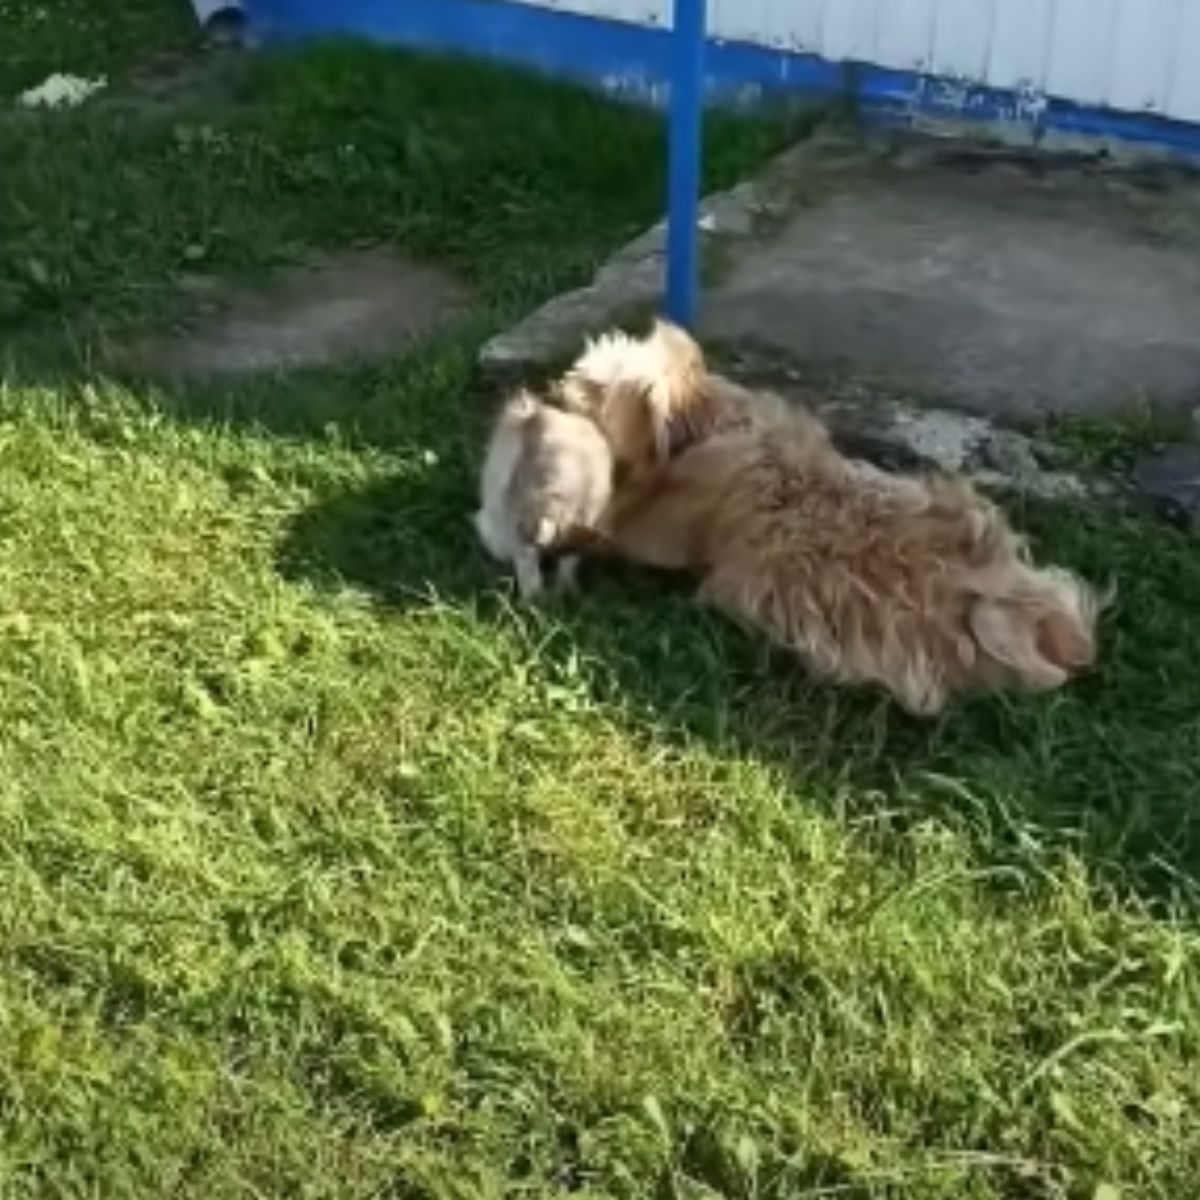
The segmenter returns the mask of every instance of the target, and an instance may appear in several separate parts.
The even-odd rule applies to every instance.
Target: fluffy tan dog
[[[685,333],[661,325],[643,343],[609,339],[590,348],[563,385],[602,398],[591,409],[622,457],[636,461],[635,478],[619,487],[604,524],[612,551],[650,566],[703,571],[702,597],[799,654],[817,673],[841,682],[880,684],[913,714],[934,715],[956,694],[980,690],[1056,688],[1094,661],[1098,596],[1066,571],[1036,568],[1000,510],[961,479],[892,475],[839,454],[819,421],[773,397],[760,398],[705,370],[699,350]],[[634,346],[623,372],[608,363],[623,358],[623,346]],[[636,377],[652,367],[663,372],[655,378]],[[656,457],[652,466],[643,458],[649,446]]]

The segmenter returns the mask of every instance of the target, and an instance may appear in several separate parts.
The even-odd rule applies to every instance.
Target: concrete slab
[[[179,334],[151,339],[121,355],[132,366],[153,375],[176,380],[243,375],[325,365],[333,362],[379,360],[399,354],[466,314],[467,291],[449,275],[383,250],[361,250],[316,258],[278,272],[263,282],[243,287],[196,274],[182,282],[196,316]]]
[[[1200,448],[1184,444],[1168,445],[1141,457],[1134,466],[1132,476],[1135,486],[1164,514],[1200,533]]]
[[[742,253],[707,298],[700,330],[726,341],[751,340],[818,368],[869,376],[986,414],[1028,419],[1049,413],[1093,416],[1132,408],[1141,396],[1173,409],[1193,405],[1200,394],[1200,240],[1174,245],[1129,221],[1129,212],[1097,176],[1090,182],[1097,194],[1088,197],[1075,179],[1071,190],[1018,174],[961,177],[934,170],[877,177],[792,215],[772,237]]]
[[[1200,182],[1170,168],[1125,168],[959,144],[895,139],[883,142],[824,135],[794,150],[736,193],[712,199],[704,221],[710,279],[699,327],[706,340],[732,350],[767,352],[806,376],[870,386],[990,417],[1020,422],[1055,415],[1106,417],[1157,406],[1167,413],[1189,413],[1200,400]],[[560,298],[485,349],[483,363],[489,369],[530,369],[571,352],[582,336],[655,307],[662,287],[662,233],[656,228],[615,257],[590,287]]]

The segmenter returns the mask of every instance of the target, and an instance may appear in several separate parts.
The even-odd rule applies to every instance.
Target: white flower
[[[107,78],[103,76],[93,80],[71,75],[57,73],[48,77],[43,83],[24,92],[18,98],[18,105],[27,108],[76,108],[94,94],[107,86]]]

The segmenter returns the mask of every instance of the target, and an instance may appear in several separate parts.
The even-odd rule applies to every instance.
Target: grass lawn
[[[467,523],[486,412],[470,372],[483,333],[571,279],[658,211],[663,134],[656,120],[564,89],[484,70],[329,47],[243,67],[229,97],[37,119],[0,115],[0,346],[8,356],[0,398],[0,1195],[6,1200],[137,1197],[440,1200],[515,1197],[945,1200],[1182,1200],[1200,1193],[1200,832],[1200,553],[1182,533],[1118,513],[1021,512],[1044,551],[1122,589],[1098,675],[1051,699],[966,705],[930,728],[912,723],[874,697],[811,686],[791,665],[690,602],[686,588],[634,573],[596,577],[580,601],[557,611],[523,612],[474,548]],[[251,273],[303,251],[366,240],[389,242],[462,271],[479,297],[475,324],[404,363],[172,394],[107,382],[92,371],[95,347],[167,312],[180,269]],[[182,37],[187,24],[168,0],[123,0],[111,19],[88,0],[0,1],[0,104],[53,68],[119,75],[139,54]],[[784,125],[720,121],[712,130],[712,181],[727,182],[778,144]]]

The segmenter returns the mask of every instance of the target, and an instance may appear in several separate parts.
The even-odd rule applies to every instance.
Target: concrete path
[[[1152,404],[1167,413],[1189,412],[1200,404],[1200,182],[1167,168],[1122,169],[948,143],[899,140],[873,142],[823,135],[783,156],[758,179],[708,203],[705,220],[709,282],[700,327],[707,340],[735,351],[767,352],[811,377],[875,386],[988,417],[1024,421],[1055,415],[1111,417]],[[492,370],[529,370],[569,354],[585,334],[655,309],[662,281],[662,230],[656,228],[617,255],[587,288],[558,299],[485,349],[482,362]]]
[[[132,365],[152,375],[177,381],[231,376],[394,357],[464,316],[468,298],[465,289],[447,274],[383,250],[361,250],[317,257],[249,285],[236,285],[199,274],[183,282],[194,314],[184,329],[170,336],[159,336],[132,348],[126,356]]]

